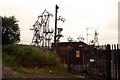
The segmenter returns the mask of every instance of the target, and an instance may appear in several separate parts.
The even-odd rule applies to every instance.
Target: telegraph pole
[[[56,39],[57,27],[57,13],[58,11],[56,10],[60,8],[56,5],[55,8],[55,34],[54,38],[55,48],[56,46]]]
[[[54,41],[55,49],[55,53],[56,53],[57,41],[56,42],[57,32],[57,12],[59,11],[57,11],[59,8],[56,3],[55,10],[55,30]]]
[[[57,20],[61,20],[61,21],[65,22],[65,19],[64,18],[60,16],[57,18],[57,15],[58,11],[57,11],[59,8],[57,5],[56,3],[55,10],[55,30],[54,39],[55,51],[56,53],[57,43],[62,36],[61,31],[64,29],[60,28],[57,28]],[[58,29],[58,33],[57,31]]]

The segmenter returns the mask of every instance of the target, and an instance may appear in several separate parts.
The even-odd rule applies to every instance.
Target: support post
[[[110,45],[108,43],[106,51],[107,57],[106,55],[107,61],[107,67],[106,65],[107,73],[107,80],[111,80],[111,56],[110,49]]]
[[[54,42],[56,45],[56,39],[57,27],[57,13],[58,11],[56,10],[60,8],[56,5],[55,8],[55,31]]]
[[[120,80],[120,54],[119,45],[117,43],[117,48],[118,60],[118,80]]]
[[[115,44],[114,46],[115,54],[114,52],[115,56],[115,80],[117,80],[117,55],[118,57],[117,53],[117,49]]]
[[[58,11],[56,10],[60,8],[56,5],[55,8],[55,29],[54,40],[55,48],[55,52],[56,54],[57,43],[56,39],[57,27],[57,13]]]

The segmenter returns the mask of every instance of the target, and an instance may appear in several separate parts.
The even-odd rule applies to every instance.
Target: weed
[[[49,51],[46,50],[41,48],[29,46],[21,45],[4,45],[2,51],[3,49],[3,60],[6,62],[10,65],[16,64],[19,65],[30,67],[37,67],[35,66],[39,67],[50,66],[55,66],[59,64],[60,63],[58,57],[57,57],[49,52]]]

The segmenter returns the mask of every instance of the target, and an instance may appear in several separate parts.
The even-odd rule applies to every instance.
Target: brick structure
[[[83,42],[61,42],[56,44],[58,45],[55,47],[55,44],[53,42],[52,46],[52,50],[55,51],[55,49],[56,47],[56,51],[56,52],[61,59],[62,64],[63,63],[67,63],[68,61],[68,54],[71,49],[74,50],[72,49],[76,50],[81,48],[79,47],[83,47],[83,49],[86,45],[87,47],[87,44]],[[74,53],[73,53],[72,54],[76,54]],[[73,56],[74,56],[75,55],[73,55]]]

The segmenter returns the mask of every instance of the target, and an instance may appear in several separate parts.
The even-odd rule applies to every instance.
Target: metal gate
[[[84,46],[86,47],[79,46],[79,48],[74,48],[70,49],[68,57],[69,61],[68,59],[69,63],[68,64],[70,71],[77,72],[84,75],[87,80],[120,80],[120,53],[119,46],[118,44],[116,45],[112,45],[96,46]],[[78,56],[79,55],[77,58],[77,52],[78,54],[79,52]]]

